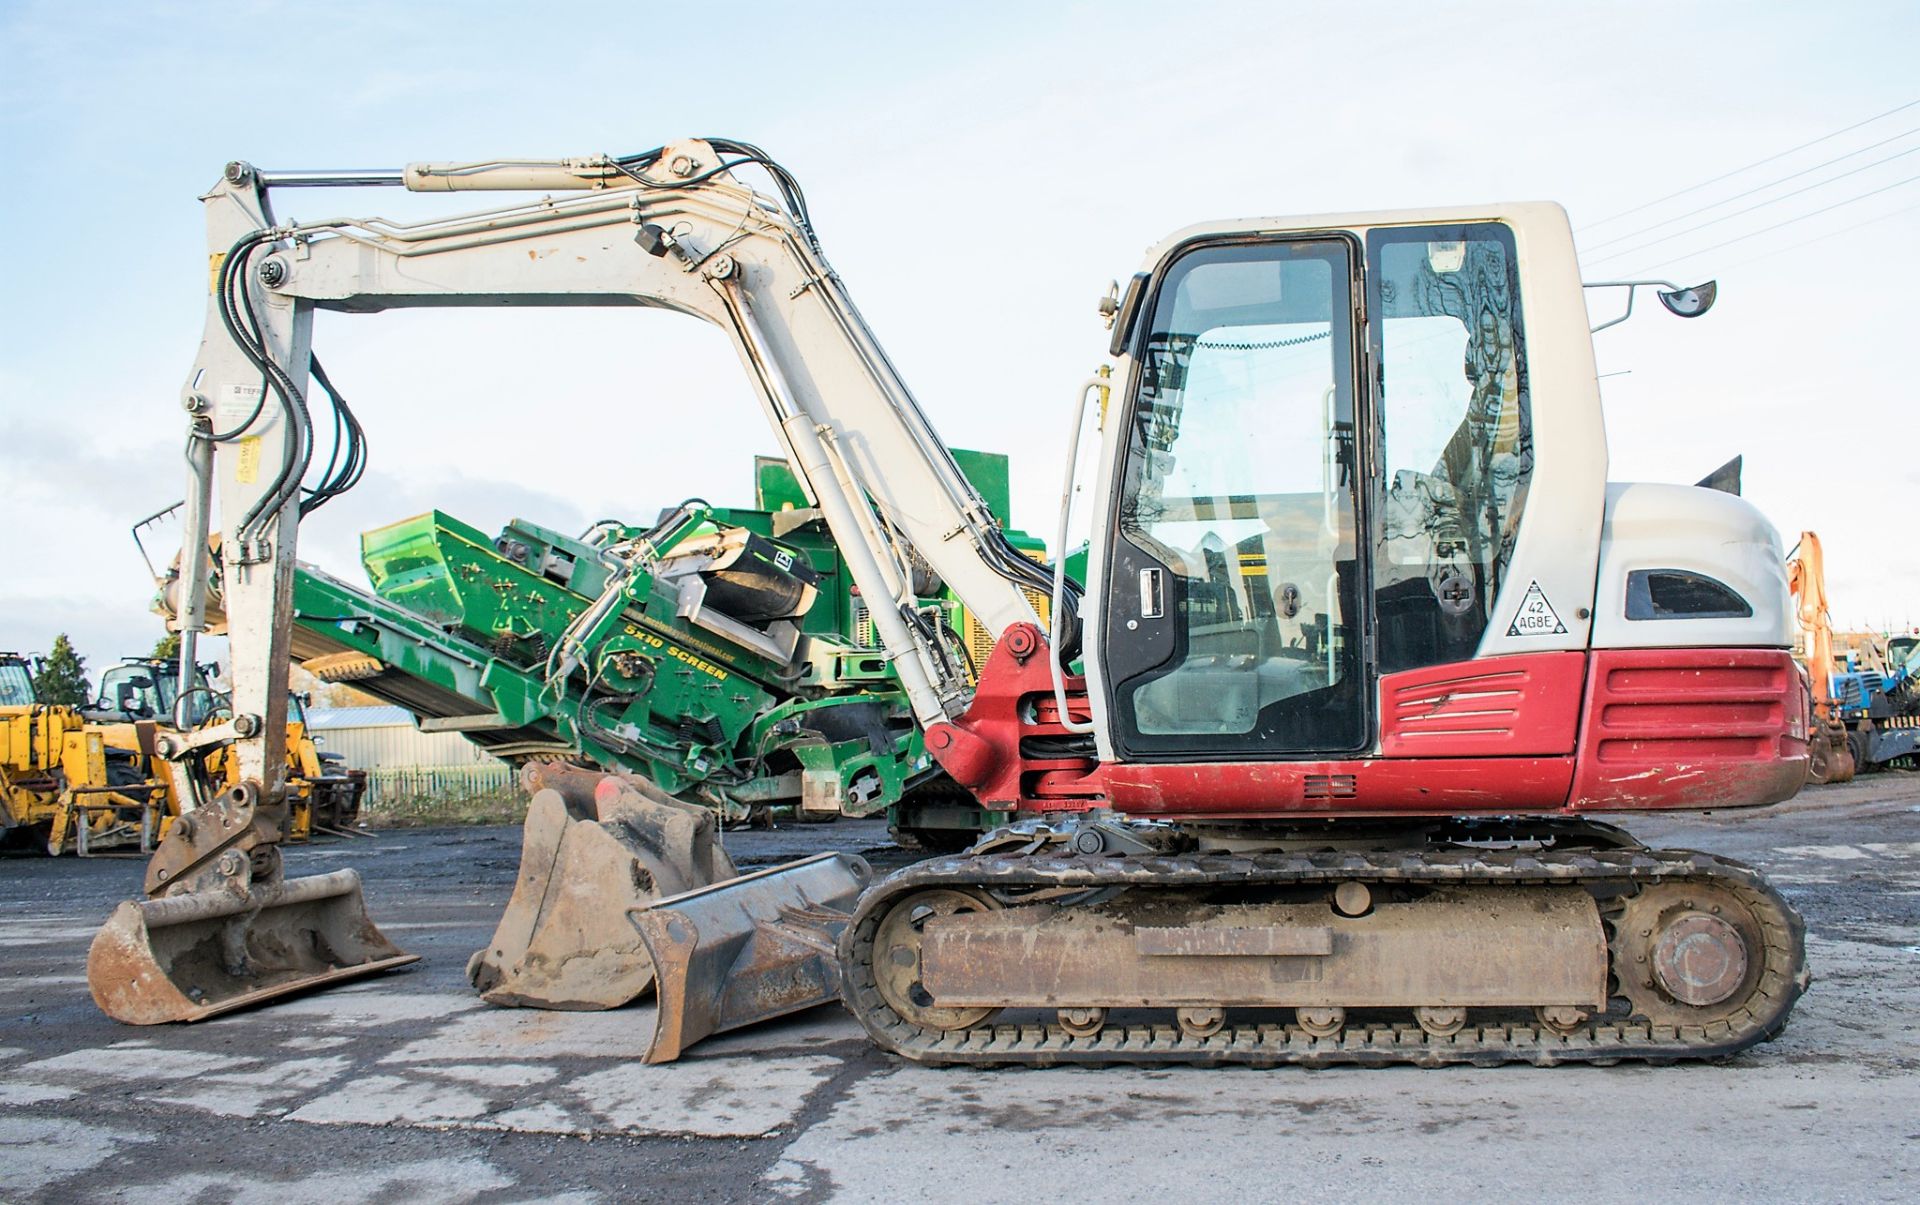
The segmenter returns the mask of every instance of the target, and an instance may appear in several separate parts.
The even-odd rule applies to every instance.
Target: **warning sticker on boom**
[[[261,436],[246,436],[238,441],[235,480],[237,484],[257,484],[261,458]]]
[[[218,395],[216,414],[217,421],[224,427],[246,424],[260,411],[264,387],[259,384],[229,384],[223,394]]]
[[[1509,629],[1508,636],[1540,636],[1566,633],[1567,629],[1547,599],[1537,581],[1533,581],[1529,586]]]

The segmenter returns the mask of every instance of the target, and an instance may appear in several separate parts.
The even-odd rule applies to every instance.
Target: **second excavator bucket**
[[[629,917],[644,939],[658,980],[655,1032],[644,1060],[649,1064],[675,1061],[688,1047],[710,1035],[791,1013],[836,999],[841,991],[835,944],[872,872],[863,858],[843,853],[825,853],[634,908]]]
[[[308,991],[412,963],[419,956],[404,953],[381,933],[367,914],[356,872],[342,871],[257,886],[249,891],[198,891],[122,903],[95,936],[88,955],[88,983],[97,1005],[116,1021],[140,1025],[201,1020],[291,994]]]
[[[627,909],[734,877],[735,870],[719,843],[717,816],[710,810],[673,799],[645,778],[540,762],[523,769],[522,782],[533,793],[525,823],[520,871],[511,899],[490,943],[469,961],[469,978],[488,1003],[565,1010],[610,1010],[637,999],[652,983],[653,967],[644,944],[625,919]]]

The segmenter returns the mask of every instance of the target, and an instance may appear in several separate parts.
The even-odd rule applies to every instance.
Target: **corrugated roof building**
[[[369,779],[367,803],[420,795],[474,794],[511,785],[513,769],[457,733],[425,733],[418,730],[410,713],[394,705],[310,710],[307,714],[308,727],[321,751],[342,756],[349,767],[367,771]]]

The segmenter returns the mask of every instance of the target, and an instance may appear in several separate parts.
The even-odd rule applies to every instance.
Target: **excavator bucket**
[[[628,915],[644,940],[658,984],[655,1031],[644,1061],[651,1064],[674,1061],[690,1046],[713,1034],[749,1025],[837,999],[840,992],[836,942],[872,872],[863,858],[843,853],[826,853],[636,907]]]
[[[404,953],[382,934],[367,915],[357,873],[342,870],[254,888],[246,893],[200,891],[121,903],[93,940],[88,957],[88,983],[96,1004],[116,1021],[141,1025],[199,1020],[412,963],[419,956]]]
[[[513,894],[491,942],[468,963],[469,979],[487,1002],[501,1005],[568,1010],[601,1010],[619,1007],[639,997],[653,982],[653,968],[644,944],[625,919],[627,909],[733,877],[734,869],[719,843],[717,817],[710,810],[675,800],[645,778],[548,763],[528,765],[521,779],[533,795],[525,822],[521,866]]]

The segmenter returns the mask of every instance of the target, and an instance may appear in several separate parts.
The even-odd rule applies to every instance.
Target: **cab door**
[[[1372,595],[1362,556],[1369,423],[1355,421],[1360,384],[1360,246],[1346,234],[1207,240],[1186,247],[1159,276],[1135,333],[1136,383],[1125,413],[1108,548],[1101,652],[1116,751],[1126,761],[1332,756],[1365,751],[1374,739],[1368,611]]]

